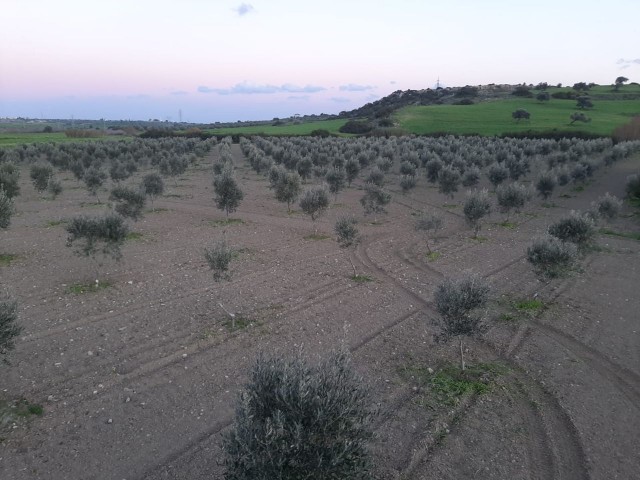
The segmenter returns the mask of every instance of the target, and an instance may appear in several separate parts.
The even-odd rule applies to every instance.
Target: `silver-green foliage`
[[[112,213],[101,217],[91,217],[81,216],[72,218],[65,228],[68,234],[67,241],[67,246],[71,247],[76,246],[74,252],[79,255],[95,258],[96,254],[100,253],[105,257],[110,257],[118,261],[122,256],[120,248],[126,239],[129,230],[122,216]]]
[[[6,298],[0,298],[0,357],[3,357],[7,355],[9,351],[13,349],[15,345],[15,339],[23,329],[17,325],[17,303],[13,300]]]
[[[250,380],[238,400],[234,424],[223,440],[225,480],[320,480],[330,479],[339,480],[371,478],[371,464],[368,443],[372,436],[372,411],[369,400],[369,393],[351,365],[348,354],[339,351],[317,365],[310,365],[299,356],[289,360],[259,356],[253,367]]]
[[[416,231],[423,232],[426,237],[426,242],[429,253],[431,253],[431,249],[429,243],[428,238],[431,233],[435,234],[444,224],[444,220],[442,216],[434,213],[422,213],[417,219],[414,227]]]
[[[553,172],[549,171],[543,171],[539,176],[536,181],[535,187],[539,195],[545,200],[551,195],[557,183],[557,177]]]
[[[593,206],[599,217],[603,218],[608,221],[614,219],[618,216],[620,209],[622,205],[622,201],[607,192],[604,196],[599,197],[596,202],[593,203]]]
[[[0,228],[5,229],[9,227],[11,219],[11,217],[14,213],[14,204],[12,198],[8,196],[2,188],[0,188]]]
[[[548,229],[548,233],[553,236],[565,242],[572,242],[579,248],[584,248],[591,242],[596,232],[593,220],[589,215],[575,211],[571,211],[570,214],[562,218],[553,224]]]
[[[485,332],[487,328],[483,321],[483,315],[478,313],[478,309],[484,307],[488,299],[490,288],[484,279],[474,274],[466,274],[458,280],[448,279],[437,287],[434,298],[436,309],[440,316],[439,322],[440,334],[436,336],[436,340],[445,342],[454,337],[460,337],[460,355],[461,369],[464,370],[464,358],[462,344],[462,337],[479,335]]]
[[[235,178],[233,173],[232,166],[224,169],[220,174],[214,176],[213,184],[215,193],[215,198],[216,206],[221,210],[225,211],[226,215],[235,211],[244,197],[244,195]]]
[[[220,240],[214,244],[211,248],[205,249],[205,258],[209,266],[213,273],[213,277],[216,282],[227,279],[229,279],[230,276],[228,272],[230,263],[235,254],[234,250],[227,244],[225,240]]]
[[[124,217],[131,218],[136,221],[142,217],[144,208],[146,201],[146,194],[140,189],[135,189],[121,185],[112,189],[110,196],[110,200],[116,201],[115,211]]]
[[[496,194],[497,202],[500,207],[502,212],[509,214],[511,210],[520,211],[530,197],[530,194],[528,188],[521,184],[515,182],[510,184],[500,185],[496,188]]]
[[[304,191],[300,199],[299,205],[303,212],[311,217],[312,221],[315,221],[329,206],[330,201],[327,187],[325,185],[312,187]]]
[[[385,210],[385,206],[391,202],[391,195],[389,194],[381,187],[372,183],[367,183],[365,187],[365,195],[360,200],[360,202],[363,207],[365,214],[374,214],[383,213]]]
[[[31,166],[30,171],[30,177],[34,186],[38,192],[44,192],[47,188],[50,177],[53,175],[53,169],[51,165],[47,163],[38,163]]]
[[[486,189],[481,190],[476,190],[468,192],[464,203],[463,210],[466,219],[469,224],[474,230],[474,235],[476,238],[481,226],[481,220],[491,212],[491,203]]]
[[[549,278],[559,277],[569,270],[570,270],[577,260],[577,247],[573,243],[565,242],[551,235],[546,235],[535,239],[527,249],[527,259],[532,265],[535,271],[540,275]]]
[[[19,195],[20,189],[18,181],[19,181],[20,170],[12,163],[0,163],[0,190],[4,190],[5,194],[10,198],[13,198]]]
[[[461,175],[459,171],[455,168],[448,165],[444,165],[440,170],[438,174],[438,178],[439,192],[449,196],[453,199],[454,193],[458,191],[458,187],[461,182]]]
[[[287,203],[288,211],[291,212],[291,206],[298,198],[302,189],[302,183],[300,175],[296,172],[291,172],[285,170],[283,174],[279,176],[275,185],[275,195],[277,200],[281,202]]]

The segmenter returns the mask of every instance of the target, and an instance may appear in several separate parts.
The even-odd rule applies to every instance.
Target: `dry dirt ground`
[[[35,193],[24,170],[17,214],[9,230],[0,232],[0,253],[18,254],[18,259],[0,268],[0,283],[18,299],[23,331],[9,357],[12,366],[0,366],[0,393],[6,402],[22,397],[45,408],[43,414],[14,418],[2,427],[0,446],[0,479],[222,479],[220,436],[232,423],[235,399],[258,352],[289,355],[302,348],[311,359],[344,343],[352,350],[356,370],[370,383],[374,402],[379,405],[374,451],[378,479],[632,479],[640,469],[640,295],[640,241],[600,234],[597,248],[581,260],[581,271],[546,285],[538,281],[523,255],[530,239],[571,208],[587,208],[592,200],[607,191],[622,197],[625,176],[640,165],[637,157],[601,172],[582,193],[566,187],[552,198],[554,208],[543,208],[537,198],[512,220],[518,225],[511,230],[498,225],[503,215],[494,213],[481,230],[482,241],[473,240],[461,214],[462,193],[447,201],[423,179],[408,196],[396,191],[387,213],[374,225],[362,216],[358,183],[340,194],[336,203],[318,222],[318,231],[331,236],[336,217],[349,211],[359,216],[363,240],[351,256],[360,273],[371,276],[373,282],[353,283],[349,261],[333,239],[304,239],[315,230],[312,222],[298,211],[288,215],[284,204],[277,203],[263,178],[253,173],[234,144],[238,177],[246,195],[235,217],[243,222],[221,228],[216,222],[225,218],[212,202],[211,163],[217,152],[191,169],[154,204],[157,209],[132,226],[140,238],[126,242],[121,263],[107,262],[100,268],[100,280],[111,287],[88,293],[67,293],[70,285],[94,280],[94,265],[66,248],[64,226],[54,224],[75,214],[104,212],[72,178],[64,179],[65,192],[56,200],[48,200]],[[493,300],[487,314],[494,326],[483,339],[466,342],[468,362],[491,365],[485,394],[465,394],[457,401],[435,401],[427,373],[457,359],[455,344],[434,344],[432,297],[435,286],[446,276],[456,276],[468,268],[483,275],[491,282]],[[239,251],[229,283],[215,283],[203,257],[203,249],[224,235]],[[444,212],[446,223],[434,246],[441,258],[428,262],[423,239],[413,230],[414,213],[426,207]],[[638,233],[639,217],[627,205],[610,229]],[[248,325],[231,332],[219,304],[241,316]],[[520,311],[513,305],[536,296],[544,307]]]

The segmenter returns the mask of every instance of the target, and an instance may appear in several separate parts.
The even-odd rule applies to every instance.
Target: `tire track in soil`
[[[182,348],[159,358],[144,362],[122,371],[117,372],[118,376],[111,380],[102,382],[101,392],[105,393],[117,386],[134,380],[142,376],[151,374],[175,364],[183,360],[182,354],[186,354],[192,357],[196,357],[232,340],[240,335],[241,331],[227,333],[227,336],[196,341],[186,348]],[[326,288],[334,286],[335,282],[330,282],[317,290],[323,292],[319,295],[313,295],[303,302],[286,311],[288,315],[311,308],[316,305],[327,301],[356,287],[355,283],[346,287]],[[58,377],[46,384],[40,384],[37,388],[29,392],[42,395],[54,385],[63,381],[76,380],[96,371],[96,364],[92,365],[76,375],[70,375],[62,380]],[[157,345],[153,345],[148,348],[143,347],[138,352],[138,356],[166,345],[173,344],[177,338],[187,338],[191,336],[191,332],[181,336],[179,335],[168,339]],[[70,406],[81,403],[83,399],[75,396],[73,392],[68,392],[68,397],[58,397],[58,401],[66,398],[66,404]],[[272,325],[277,326],[284,326],[294,321],[290,319]],[[311,291],[307,293],[311,295],[315,291]]]
[[[583,480],[589,478],[586,468],[586,458],[576,428],[555,397],[547,392],[517,366],[510,357],[504,357],[513,367],[531,405],[541,405],[545,411],[537,415],[529,407],[527,417],[535,423],[531,424],[531,430],[538,434],[535,441],[530,442],[530,446],[536,449],[532,455],[534,459],[547,457],[549,452],[553,452],[554,464],[554,475],[549,477],[548,472],[535,470],[531,472],[532,478],[554,478],[574,480]],[[364,241],[358,251],[376,272],[389,280],[392,284],[423,304],[426,308],[431,308],[431,303],[424,300],[373,262],[367,253]],[[425,439],[422,446],[415,454],[403,475],[410,476],[420,463],[426,459],[428,454],[435,446],[434,434]],[[491,276],[498,274],[520,261],[521,257],[489,272]],[[466,411],[466,407],[461,409],[456,415],[461,416]]]

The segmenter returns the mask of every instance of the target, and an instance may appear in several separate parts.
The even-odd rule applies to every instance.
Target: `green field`
[[[608,99],[640,91],[640,87],[631,86],[614,95],[610,87],[596,87],[589,92],[595,107],[583,111],[593,120],[589,123],[577,122],[569,126],[571,114],[578,111],[575,100],[562,100],[553,98],[547,102],[541,103],[532,98],[513,97],[469,105],[439,105],[406,107],[395,113],[394,119],[402,129],[410,133],[423,134],[442,132],[462,134],[498,135],[506,133],[531,131],[536,132],[561,131],[566,132],[585,132],[606,136],[610,136],[615,128],[630,121],[631,117],[640,114],[640,99],[624,100]],[[530,120],[514,121],[511,115],[517,108],[523,108],[531,114]],[[553,87],[550,93],[561,90]]]
[[[293,136],[304,135],[309,135],[313,130],[322,129],[326,130],[333,134],[339,134],[339,128],[346,123],[346,119],[338,119],[336,120],[329,120],[296,124],[289,124],[278,126],[267,125],[251,126],[244,126],[206,130],[207,133],[211,133],[217,135],[232,135],[236,134],[253,135],[258,135],[262,134],[267,135]]]

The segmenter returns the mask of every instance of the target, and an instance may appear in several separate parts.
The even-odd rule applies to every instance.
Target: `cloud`
[[[351,102],[351,99],[344,97],[331,97],[330,100],[336,103],[347,103]]]
[[[627,59],[619,58],[621,59],[617,60],[616,64],[621,66],[620,67],[621,69],[625,69],[634,64],[639,65],[640,65],[640,58],[631,59]]]
[[[345,85],[341,85],[339,88],[340,91],[344,91],[357,92],[370,90],[374,88],[373,86],[367,85],[350,84],[352,83]]]
[[[233,9],[239,16],[243,16],[246,15],[254,10],[254,7],[250,4],[242,3],[237,7]]]
[[[389,82],[391,85],[395,85],[397,82],[393,80]]]
[[[288,95],[287,100],[294,101],[307,101],[311,98],[310,97],[309,95],[303,95],[301,96],[289,96]]]
[[[267,85],[261,85],[251,84],[247,82],[241,82],[229,88],[212,88],[205,86],[199,86],[197,91],[201,93],[216,93],[220,95],[230,95],[239,94],[243,95],[258,94],[291,93],[314,93],[326,90],[324,87],[311,85],[307,85],[303,87],[290,84],[284,84],[280,86],[265,84]]]
[[[175,90],[177,91],[171,91],[170,94],[171,95],[177,96],[186,95],[188,94],[188,92],[180,90]]]

